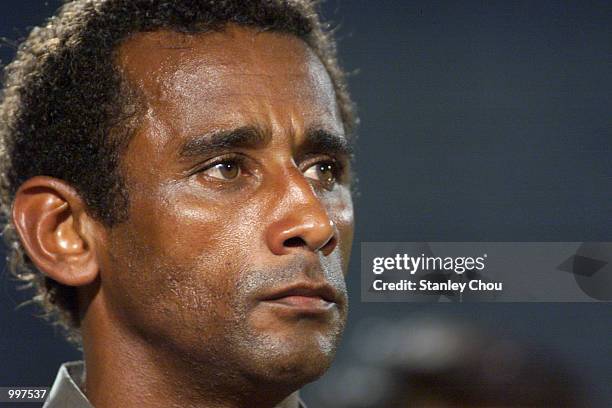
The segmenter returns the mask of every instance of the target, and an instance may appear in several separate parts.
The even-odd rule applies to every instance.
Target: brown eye
[[[337,171],[335,162],[327,161],[325,162],[320,162],[313,165],[306,169],[304,175],[309,178],[313,179],[323,184],[324,187],[330,189],[332,188],[336,181],[336,175]]]
[[[218,163],[207,169],[202,172],[213,178],[228,181],[236,179],[241,173],[240,164],[234,161],[229,160],[219,163]]]

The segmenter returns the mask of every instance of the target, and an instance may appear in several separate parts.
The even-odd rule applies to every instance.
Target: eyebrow
[[[216,153],[221,150],[226,150],[238,148],[255,148],[265,146],[270,140],[269,132],[266,132],[259,128],[252,126],[246,126],[233,129],[215,131],[202,135],[198,136],[187,141],[179,148],[179,158],[188,158],[206,156]]]
[[[337,156],[351,156],[353,153],[353,146],[344,135],[326,129],[321,127],[315,127],[307,129],[305,136],[304,141],[298,149],[300,152],[311,153],[325,153]]]
[[[254,149],[263,147],[271,141],[271,132],[255,126],[244,126],[233,129],[213,131],[193,138],[185,142],[179,149],[179,157],[183,159],[210,156],[224,150],[229,150],[241,148],[246,149]],[[353,152],[352,145],[344,135],[326,129],[322,127],[312,127],[306,130],[304,140],[297,149],[300,154],[325,153],[340,156],[351,156]]]

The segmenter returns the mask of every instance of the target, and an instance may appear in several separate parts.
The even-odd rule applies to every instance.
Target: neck
[[[117,320],[111,318],[100,297],[96,296],[90,304],[81,324],[81,331],[83,339],[84,358],[86,363],[86,377],[83,391],[92,405],[98,408],[122,407],[127,408],[145,407],[228,408],[298,408],[298,392],[285,396],[257,395],[257,387],[227,387],[220,380],[225,376],[212,373],[208,373],[196,364],[187,363],[188,358],[180,358],[165,350],[157,349],[143,339],[117,324]]]

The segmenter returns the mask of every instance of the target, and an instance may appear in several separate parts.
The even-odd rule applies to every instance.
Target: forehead
[[[341,123],[332,83],[326,70],[319,59],[301,39],[288,34],[258,31],[245,27],[229,26],[222,31],[199,34],[186,34],[169,31],[139,33],[131,37],[120,46],[117,59],[118,66],[132,86],[136,86],[145,98],[149,117],[155,116],[175,133],[188,134],[202,131],[202,127],[213,128],[249,124],[255,124],[265,128],[281,126],[308,126],[315,122],[323,122],[341,132]]]

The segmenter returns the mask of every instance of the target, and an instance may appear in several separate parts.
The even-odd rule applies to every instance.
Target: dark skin
[[[91,217],[78,193],[62,180],[36,176],[22,185],[15,200],[13,218],[29,256],[42,271],[62,283],[78,287],[84,351],[87,367],[86,394],[95,407],[297,407],[297,389],[320,376],[328,368],[344,327],[348,305],[344,280],[353,236],[353,212],[348,171],[349,151],[333,88],[325,68],[305,43],[293,36],[230,26],[221,32],[191,35],[162,31],[136,34],[120,46],[116,63],[127,80],[144,96],[145,108],[137,130],[121,161],[130,199],[129,219],[109,229]]]

